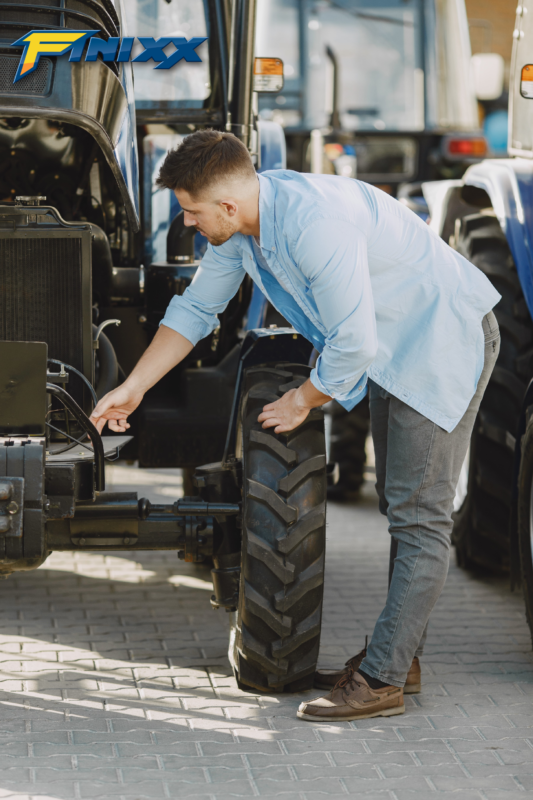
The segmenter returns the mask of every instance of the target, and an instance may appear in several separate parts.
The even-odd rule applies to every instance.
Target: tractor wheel
[[[315,409],[298,428],[286,434],[275,435],[271,429],[264,430],[257,418],[265,404],[276,400],[285,392],[300,385],[310,374],[306,366],[281,364],[248,369],[244,375],[237,452],[243,463],[243,530],[239,602],[233,635],[230,641],[230,657],[240,688],[250,687],[267,692],[298,691],[312,687],[319,649],[322,608],[325,550],[326,464],[323,412]]]
[[[510,561],[509,530],[515,439],[521,407],[527,383],[533,373],[533,326],[523,295],[514,263],[505,237],[497,220],[485,214],[474,214],[463,218],[456,244],[457,250],[482,271],[503,297],[494,310],[500,327],[501,347],[498,359],[481,404],[474,428],[470,447],[459,482],[456,498],[452,541],[456,548],[458,565],[466,567],[479,566],[499,571],[508,571]]]
[[[525,434],[522,440],[522,448],[519,478],[518,509],[518,531],[523,592],[526,608],[526,616],[533,640],[533,419],[530,415]]]
[[[365,447],[370,425],[369,403],[367,395],[352,411],[348,412],[339,404],[333,401],[331,415],[331,434],[330,439],[329,462],[337,462],[339,470],[339,478],[336,484],[328,487],[328,499],[340,501],[357,500],[360,488],[364,482],[364,475],[366,460],[366,454]]]

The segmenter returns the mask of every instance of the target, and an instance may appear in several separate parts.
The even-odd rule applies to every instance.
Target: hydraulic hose
[[[105,472],[104,449],[102,439],[95,426],[71,396],[63,389],[59,386],[47,383],[46,388],[47,392],[57,397],[73,415],[91,439],[94,450],[94,471],[95,487],[96,491],[101,492],[105,490]]]
[[[84,375],[80,371],[69,364],[53,358],[49,358],[47,362],[56,364],[69,370],[75,374],[83,380],[92,396],[94,406],[96,406],[98,401],[95,391],[92,385]]]
[[[98,383],[96,387],[96,394],[99,400],[106,394],[117,386],[118,382],[118,363],[116,354],[111,342],[104,332],[100,332],[98,340],[99,345],[98,356],[100,364],[100,371]],[[93,325],[93,331],[97,327]]]

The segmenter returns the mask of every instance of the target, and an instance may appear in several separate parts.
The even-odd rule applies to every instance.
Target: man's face
[[[237,206],[233,201],[213,199],[208,195],[202,196],[201,200],[194,198],[185,190],[177,189],[175,194],[184,212],[184,224],[188,227],[194,227],[200,233],[205,236],[211,245],[218,246],[227,241],[237,230],[236,220]]]

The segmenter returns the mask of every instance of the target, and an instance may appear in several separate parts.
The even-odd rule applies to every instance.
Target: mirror
[[[471,73],[474,91],[478,100],[483,101],[495,100],[501,96],[504,86],[504,60],[502,56],[496,53],[479,53],[471,56]]]

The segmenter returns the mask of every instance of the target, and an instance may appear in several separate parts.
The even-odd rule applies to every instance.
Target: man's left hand
[[[292,430],[302,423],[308,415],[311,409],[305,404],[300,389],[291,389],[284,394],[280,399],[272,403],[265,405],[262,412],[258,417],[258,421],[262,423],[262,427],[266,429],[274,427],[274,433],[284,433]]]
[[[309,378],[300,387],[288,391],[278,400],[263,407],[262,411],[257,420],[262,423],[263,428],[274,428],[275,433],[283,433],[293,430],[305,420],[312,409],[324,405],[332,398],[316,389]]]

